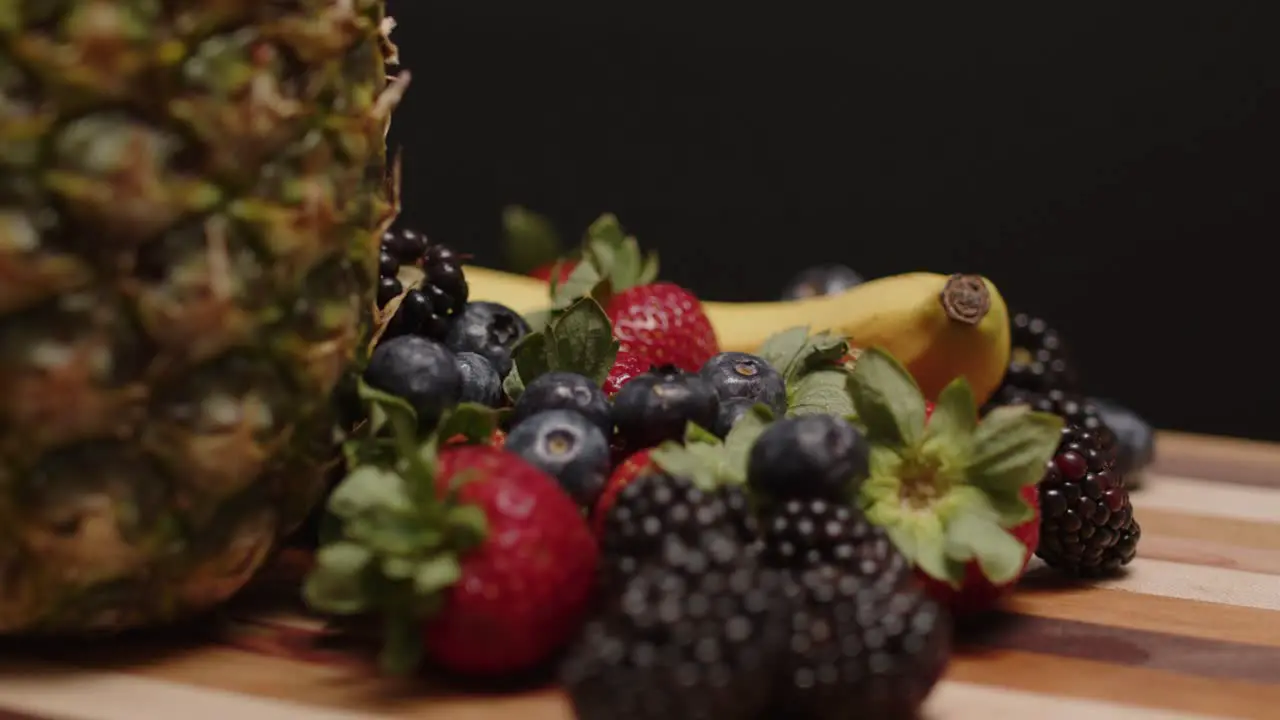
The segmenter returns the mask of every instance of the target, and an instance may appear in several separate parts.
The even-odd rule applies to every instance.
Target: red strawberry
[[[552,273],[558,263],[552,262],[540,266],[527,273],[532,277],[548,282],[551,281]],[[559,268],[556,283],[564,283],[577,265],[577,261],[570,259],[564,259],[559,261]]]
[[[505,445],[505,434],[501,429],[495,428],[492,432],[487,440],[486,444],[492,447],[501,448]],[[462,434],[456,434],[445,440],[444,445],[448,447],[474,444],[470,442],[468,437]]]
[[[556,301],[568,303],[588,293],[602,303],[622,351],[636,355],[655,365],[673,365],[690,372],[695,372],[720,349],[714,331],[699,299],[690,291],[668,282],[656,282],[658,267],[656,256],[642,254],[635,238],[626,235],[615,216],[606,214],[595,221],[587,231],[580,258],[595,272],[600,281],[593,288],[559,285],[554,292]]]
[[[597,537],[602,535],[604,522],[613,506],[619,493],[653,466],[650,456],[652,449],[645,449],[634,453],[616,467],[607,482],[592,512],[593,529]]]
[[[428,621],[424,639],[429,656],[447,670],[473,675],[501,675],[539,665],[573,636],[588,610],[597,558],[597,546],[579,510],[553,479],[515,455],[486,446],[463,446],[442,450],[437,463],[437,487],[443,492],[456,477],[462,479],[457,496],[459,501],[482,509],[488,525],[485,540],[460,558],[460,576],[446,592],[441,610]]]
[[[628,382],[635,377],[648,371],[653,364],[637,355],[629,352],[620,351],[617,355],[613,365],[603,385],[603,389],[606,395],[611,398]]]
[[[714,330],[699,301],[691,292],[671,283],[659,282],[630,288],[614,294],[605,309],[623,351],[638,355],[657,365],[671,364],[689,372],[697,372],[707,360],[720,351]]]
[[[940,602],[950,607],[955,616],[976,615],[996,607],[1016,586],[1016,580],[1002,584],[994,584],[984,574],[976,561],[969,561],[964,578],[959,589],[917,570],[917,575],[923,580],[927,592]],[[1026,486],[1019,494],[1036,511],[1033,519],[1009,529],[1009,533],[1027,547],[1019,578],[1026,569],[1038,544],[1040,535],[1039,494],[1036,486]]]
[[[1018,582],[1038,542],[1038,482],[1058,445],[1063,419],[1025,406],[996,408],[980,419],[971,393],[962,378],[947,386],[934,404],[926,402],[907,369],[881,349],[873,348],[860,352],[849,382],[858,416],[867,424],[872,453],[884,449],[882,457],[910,459],[901,462],[887,461],[860,487],[858,500],[869,520],[886,528],[890,536],[901,541],[900,550],[910,559],[932,595],[948,605],[956,616],[988,611]]]

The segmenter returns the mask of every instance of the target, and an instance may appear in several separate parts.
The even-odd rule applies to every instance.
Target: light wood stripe
[[[1056,697],[1021,691],[954,681],[944,681],[934,691],[926,703],[922,720],[967,720],[980,718],[984,720],[1158,720],[1206,720],[1223,716],[1178,712],[1071,698]]]
[[[1190,513],[1205,516],[1273,523],[1280,521],[1280,489],[1244,486],[1171,475],[1156,475],[1141,489],[1133,492],[1133,503],[1139,519],[1144,508]]]
[[[948,672],[948,679],[1050,695],[1058,695],[1180,712],[1262,720],[1275,718],[1276,708],[1280,707],[1280,686],[1190,676],[1164,671],[1025,652],[1000,650],[984,654],[970,654],[954,657]]]
[[[1200,477],[1215,481],[1270,487],[1280,487],[1280,444],[1233,438],[1203,436],[1168,432],[1160,432],[1157,439],[1156,454],[1150,470],[1161,474]]]
[[[1233,547],[1280,551],[1280,516],[1266,522],[1208,516],[1194,514],[1194,508],[1184,512],[1174,511],[1149,506],[1141,495],[1134,495],[1137,516],[1143,530],[1143,549],[1148,535],[1158,535],[1189,540],[1216,543],[1228,543]]]
[[[1143,560],[1156,560],[1190,565],[1230,569],[1269,575],[1280,575],[1280,550],[1266,550],[1242,547],[1232,544],[1200,539],[1191,539],[1149,534],[1144,526],[1140,552]]]
[[[1280,623],[1272,611],[1178,598],[1155,596],[1094,587],[1042,588],[1027,586],[1009,598],[1006,607],[1010,613],[1065,620],[1082,620],[1105,626],[1174,634],[1186,637],[1242,643],[1251,643],[1280,648]]]
[[[1275,611],[1280,610],[1280,576],[1255,573],[1223,568],[1200,566],[1144,558],[1133,563],[1124,577],[1097,581],[1094,586],[1143,594],[1219,603]]]
[[[73,672],[47,666],[28,666],[24,675],[0,674],[0,696],[5,707],[38,718],[65,720],[219,720],[347,720],[375,717],[415,718],[421,720],[490,720],[501,717],[518,717],[522,720],[571,720],[572,714],[564,697],[556,692],[543,692],[504,699],[430,700],[387,692],[381,698],[364,697],[364,711],[345,711],[290,703],[199,686],[173,683],[124,673],[87,671]],[[1208,720],[1232,716],[1188,712],[1173,712],[1126,703],[1111,703],[1022,690],[992,687],[970,682],[947,680],[940,684],[925,705],[925,720],[992,720],[999,719],[1076,720],[1085,715],[1096,720]],[[285,667],[276,667],[276,674],[283,674]]]

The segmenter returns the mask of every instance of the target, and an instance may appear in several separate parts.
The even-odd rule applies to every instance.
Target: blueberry
[[[609,404],[602,390],[588,378],[574,373],[556,371],[540,375],[527,385],[514,406],[511,421],[513,427],[517,427],[525,420],[543,411],[558,409],[573,410],[582,414],[608,438],[612,435],[612,423]]]
[[[869,447],[861,433],[844,419],[832,415],[814,414],[780,420],[771,424],[752,447],[748,463],[748,483],[753,490],[774,499],[820,499],[836,502],[846,502],[853,488],[868,476]]]
[[[462,388],[460,402],[476,403],[489,407],[496,407],[501,404],[503,396],[501,379],[490,363],[484,357],[474,353],[464,352],[456,354],[456,363],[461,376]]]
[[[619,434],[628,447],[639,449],[655,446],[666,440],[681,440],[685,435],[687,423],[692,422],[709,431],[715,427],[719,411],[719,399],[711,385],[697,375],[685,373],[673,366],[661,366],[636,377],[621,388],[614,398],[613,418]]]
[[[1090,402],[1094,405],[1102,421],[1116,438],[1117,469],[1124,474],[1136,473],[1151,463],[1154,457],[1155,436],[1153,427],[1135,412],[1111,400],[1096,398],[1091,398]]]
[[[714,356],[706,362],[699,372],[700,377],[711,385],[722,402],[732,399],[744,399],[769,406],[777,417],[784,415],[787,409],[787,397],[785,383],[780,373],[760,357],[740,352],[725,352]]]
[[[441,345],[416,335],[403,335],[379,344],[372,354],[365,372],[365,380],[370,386],[406,400],[413,406],[423,427],[434,427],[445,410],[458,404],[462,390],[462,377],[457,367],[454,354]]]
[[[478,301],[467,303],[462,312],[455,317],[445,339],[446,346],[454,352],[473,352],[483,356],[492,364],[501,377],[506,377],[512,366],[511,351],[514,345],[530,331],[530,327],[524,319],[512,309],[496,303]]]
[[[782,294],[782,299],[788,300],[834,294],[844,291],[866,282],[857,272],[846,266],[837,264],[829,264],[807,268],[796,275],[786,286]]]
[[[547,410],[528,417],[511,431],[505,440],[504,450],[517,454],[556,479],[564,490],[584,508],[592,508],[602,492],[610,470],[610,450],[607,438],[595,424],[581,413],[571,410]]]
[[[752,400],[740,398],[732,398],[727,400],[721,400],[716,422],[712,430],[720,438],[725,438],[740,418],[749,412],[757,403]]]

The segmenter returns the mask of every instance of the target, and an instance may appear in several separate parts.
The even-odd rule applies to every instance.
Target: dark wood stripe
[[[0,707],[0,720],[58,720],[48,716],[40,716],[32,715],[11,710]]]
[[[1151,476],[1165,474],[1240,485],[1273,488],[1280,488],[1280,445],[1247,440],[1163,432],[1158,435],[1154,462],[1145,472],[1147,482],[1158,482],[1160,478]]]
[[[1280,685],[1280,648],[1192,637],[1054,618],[998,613],[980,626],[964,630],[958,638],[959,650],[989,648],[1013,650],[1171,672],[1188,675],[1274,685]]]

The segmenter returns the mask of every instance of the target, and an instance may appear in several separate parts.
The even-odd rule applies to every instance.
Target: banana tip
[[[948,279],[940,295],[940,301],[946,313],[951,320],[970,325],[978,325],[992,307],[990,293],[982,277],[974,274],[953,274]]]

